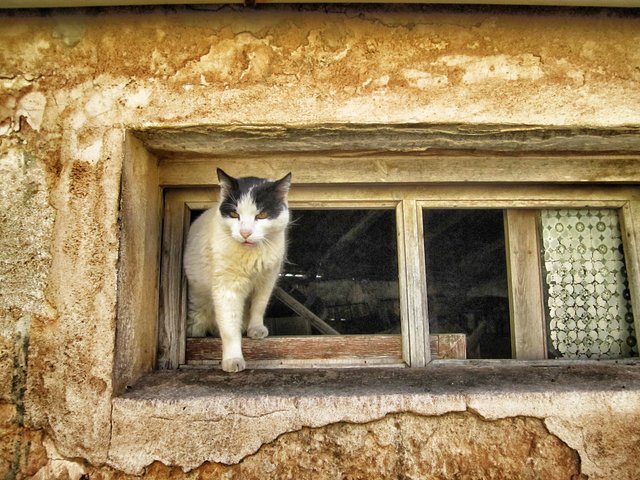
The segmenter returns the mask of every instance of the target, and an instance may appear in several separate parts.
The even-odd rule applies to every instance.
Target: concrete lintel
[[[569,126],[473,124],[319,124],[315,125],[220,125],[168,127],[136,129],[132,133],[142,141],[149,150],[162,154],[227,155],[231,156],[285,152],[393,152],[422,153],[447,151],[454,152],[492,152],[510,154],[544,152],[565,153],[614,153],[627,154],[640,152],[640,126],[617,126],[606,128],[598,128],[582,126]]]

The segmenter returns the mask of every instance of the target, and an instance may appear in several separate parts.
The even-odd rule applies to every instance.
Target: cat
[[[287,199],[291,183],[291,173],[276,181],[254,177],[235,178],[217,168],[217,174],[221,190],[218,204],[206,211],[194,221],[188,233],[184,255],[184,267],[188,282],[187,336],[220,335],[223,349],[221,369],[227,372],[239,372],[246,368],[241,346],[241,338],[244,330],[249,338],[265,338],[268,334],[263,318],[270,297],[282,267],[286,253],[286,233],[290,216]]]

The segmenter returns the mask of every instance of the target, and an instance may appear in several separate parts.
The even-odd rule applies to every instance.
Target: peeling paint
[[[448,78],[444,75],[435,75],[431,73],[417,70],[408,69],[403,72],[405,77],[411,86],[421,89],[427,89],[435,87],[441,87],[445,86],[449,83]]]
[[[438,59],[434,64],[443,64],[449,67],[458,67],[464,69],[463,82],[469,84],[494,80],[504,80],[508,81],[525,80],[539,80],[545,75],[540,65],[540,59],[530,54],[524,54],[513,56],[500,55],[486,56],[470,56],[466,55],[448,56],[444,56]]]
[[[19,132],[21,128],[21,121],[23,120],[35,131],[39,131],[43,121],[47,101],[45,96],[42,92],[34,91],[25,94],[16,99],[14,96],[9,96],[4,100],[4,105],[0,106],[0,125],[4,125],[4,128],[0,128],[0,136],[4,135],[8,135],[13,132]]]
[[[190,475],[217,475],[225,478],[260,479],[267,475],[271,478],[319,479],[350,478],[374,479],[381,478],[489,478],[528,478],[565,479],[580,475],[580,462],[575,452],[544,430],[538,420],[525,418],[505,419],[493,424],[479,421],[470,414],[451,414],[440,417],[422,417],[409,414],[397,414],[364,424],[337,423],[318,428],[303,428],[283,435],[240,464],[232,466],[205,464],[191,471]],[[156,478],[168,478],[177,470],[157,463],[147,468],[146,473]],[[502,437],[504,431],[509,431],[509,438]],[[507,456],[502,449],[510,451]]]
[[[35,91],[27,94],[20,98],[17,105],[17,109],[15,115],[15,125],[14,130],[19,132],[20,126],[20,118],[24,118],[26,122],[30,125],[33,130],[39,131],[42,124],[43,119],[47,102],[45,95],[41,92]]]
[[[16,91],[21,90],[31,85],[34,79],[29,75],[22,75],[4,76],[0,73],[0,87],[6,90],[12,90]]]

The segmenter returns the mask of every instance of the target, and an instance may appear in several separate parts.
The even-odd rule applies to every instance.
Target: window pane
[[[400,322],[396,228],[395,210],[293,210],[289,236],[288,259],[278,284],[290,298],[283,302],[276,291],[267,312],[265,321],[272,335],[297,335],[331,333],[352,334],[400,333]]]
[[[423,214],[430,333],[463,333],[467,335],[467,358],[511,358],[511,345],[503,212],[499,210],[458,210],[446,209],[440,210],[424,209]]]
[[[615,210],[580,209],[576,210],[543,210],[541,214],[545,277],[549,358],[617,358],[639,355],[635,334],[618,216]]]

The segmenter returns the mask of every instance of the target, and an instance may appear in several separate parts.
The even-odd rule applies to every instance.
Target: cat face
[[[289,219],[289,213],[287,203],[287,196],[292,178],[290,173],[281,179],[276,181],[253,177],[233,178],[219,168],[217,172],[221,188],[220,203],[219,211],[232,238],[245,247],[254,247],[269,241],[269,237],[286,229]]]

